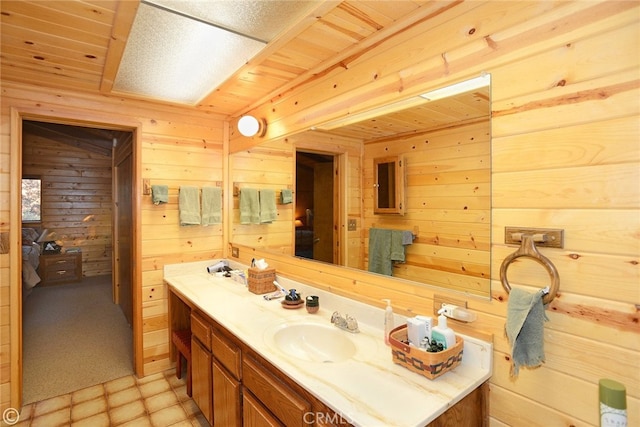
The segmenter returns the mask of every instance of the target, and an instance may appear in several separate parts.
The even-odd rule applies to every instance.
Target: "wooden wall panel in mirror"
[[[490,217],[491,191],[490,87],[486,86],[442,99],[411,101],[411,107],[403,110],[391,105],[388,113],[359,119],[352,117],[344,123],[336,122],[278,140],[269,141],[249,150],[230,154],[230,180],[241,185],[269,187],[276,189],[292,187],[294,195],[292,205],[278,205],[278,220],[271,224],[255,225],[239,225],[238,204],[235,200],[230,242],[294,256],[296,236],[295,222],[304,223],[305,214],[297,211],[295,193],[296,150],[312,150],[338,155],[341,163],[340,191],[332,196],[339,205],[337,221],[336,264],[376,274],[379,251],[369,237],[378,230],[401,234],[404,239],[401,250],[405,260],[392,261],[390,279],[397,278],[486,297],[490,296]],[[402,157],[405,171],[404,215],[374,213],[374,158]]]

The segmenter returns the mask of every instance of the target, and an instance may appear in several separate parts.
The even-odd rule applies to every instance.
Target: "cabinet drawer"
[[[75,258],[58,258],[54,260],[49,260],[45,261],[45,267],[46,271],[74,270],[76,265]]]
[[[211,351],[211,329],[207,320],[203,317],[197,313],[192,312],[191,317],[191,329],[192,335],[196,337],[203,345],[208,351]]]
[[[51,282],[61,280],[72,280],[77,278],[75,269],[47,269],[46,274],[47,281]]]
[[[305,426],[304,420],[305,414],[311,411],[311,406],[309,402],[285,384],[282,380],[272,373],[267,370],[256,361],[245,355],[243,358],[243,385],[248,388],[255,397],[261,401],[264,406],[268,409],[286,426]]]
[[[241,352],[240,348],[215,328],[212,328],[211,342],[212,352],[214,356],[237,380],[241,380]]]

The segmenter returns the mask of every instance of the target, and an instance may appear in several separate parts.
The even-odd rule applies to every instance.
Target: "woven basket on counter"
[[[275,291],[276,288],[273,282],[276,280],[275,268],[257,269],[259,268],[248,268],[248,274],[247,283],[249,291],[255,294],[263,294]]]
[[[392,348],[392,356],[393,362],[430,379],[433,379],[453,369],[460,364],[462,360],[464,343],[462,338],[456,334],[456,344],[452,347],[442,351],[433,353],[414,347],[408,345],[407,328],[406,324],[395,328],[389,333],[389,342]]]

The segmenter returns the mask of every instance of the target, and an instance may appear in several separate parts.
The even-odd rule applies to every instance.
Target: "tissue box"
[[[257,269],[259,268],[249,268],[247,282],[249,291],[256,294],[265,294],[277,290],[273,282],[276,278],[275,268]]]

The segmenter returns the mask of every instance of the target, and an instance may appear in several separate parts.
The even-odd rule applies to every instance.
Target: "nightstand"
[[[82,253],[77,252],[75,253],[45,254],[40,256],[39,274],[41,278],[40,286],[45,286],[68,282],[79,281],[82,279]]]

